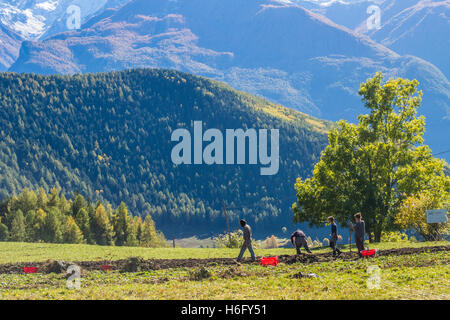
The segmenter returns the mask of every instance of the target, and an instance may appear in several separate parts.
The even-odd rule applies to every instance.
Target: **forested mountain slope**
[[[257,224],[256,232],[276,232],[284,225],[290,226],[292,215],[290,208],[295,199],[294,185],[296,177],[309,175],[327,141],[326,133],[332,123],[319,120],[250,95],[236,91],[221,83],[175,71],[142,69],[128,71],[68,76],[49,76],[7,73],[0,73],[0,198],[19,193],[24,188],[59,187],[69,196],[78,191],[93,200],[104,199],[116,205],[123,200],[135,216],[151,213],[158,227],[169,237],[224,231],[225,221],[221,211],[223,198],[230,209],[231,225],[236,229],[239,217],[245,217],[253,224]],[[203,121],[204,128],[216,128],[223,132],[227,129],[254,128],[280,129],[280,165],[278,174],[271,176],[260,176],[260,165],[174,165],[171,160],[171,150],[176,143],[171,142],[171,133],[178,128],[185,128],[192,132],[192,123],[196,120]]]

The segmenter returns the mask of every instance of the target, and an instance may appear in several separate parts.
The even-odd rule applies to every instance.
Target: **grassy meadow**
[[[436,253],[425,253],[403,256],[387,256],[351,261],[338,259],[333,262],[305,264],[298,263],[289,265],[281,263],[276,267],[263,267],[257,263],[227,266],[216,265],[206,266],[204,270],[196,268],[180,268],[130,273],[115,271],[96,271],[82,272],[80,289],[67,289],[65,274],[0,274],[0,299],[258,299],[441,299],[450,300],[450,255],[445,251]],[[67,261],[77,261],[109,259],[113,260],[136,256],[144,258],[178,259],[235,257],[238,253],[238,249],[135,248],[119,247],[106,247],[85,245],[14,243],[0,243],[0,264],[23,262],[44,261],[48,259],[57,259]],[[372,246],[379,249],[448,245],[448,240],[439,242],[414,242],[382,243]],[[295,254],[295,249],[261,249],[256,251],[257,256],[270,255]],[[329,252],[327,248],[313,250],[314,253]],[[197,277],[206,271],[207,276]],[[300,273],[305,277],[298,277]],[[314,277],[307,276],[314,273]]]

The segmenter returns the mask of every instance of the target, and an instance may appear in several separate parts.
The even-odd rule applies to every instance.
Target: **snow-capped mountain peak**
[[[84,22],[91,17],[105,9],[120,6],[128,0],[29,0],[8,0],[0,2],[0,22],[19,34],[25,39],[30,40],[35,40],[59,32],[68,31],[66,20],[73,17],[74,14],[79,14],[77,21]],[[75,5],[76,10],[73,9]]]
[[[59,3],[59,1],[57,0],[51,0],[47,1],[38,3],[35,4],[35,7],[41,9],[48,11],[54,11],[57,7]]]

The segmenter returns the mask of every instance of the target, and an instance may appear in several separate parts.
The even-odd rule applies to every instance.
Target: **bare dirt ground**
[[[17,274],[24,273],[24,267],[38,267],[40,272],[44,273],[57,272],[55,273],[65,272],[68,266],[73,263],[79,266],[85,271],[102,270],[102,266],[107,265],[111,266],[112,270],[116,270],[126,272],[134,272],[178,268],[194,268],[217,265],[224,266],[239,265],[234,258],[189,259],[152,259],[146,260],[139,258],[130,258],[121,260],[109,261],[86,261],[64,262],[49,261],[43,262],[18,263],[6,264],[0,265],[0,274]],[[331,253],[291,255],[283,255],[279,256],[279,262],[285,264],[326,262],[338,259],[347,260],[356,260],[358,255],[354,252],[343,252],[340,257],[334,258]],[[450,250],[450,246],[430,246],[432,247],[412,248],[401,248],[397,249],[381,250],[377,252],[377,256],[397,256],[424,253],[434,253]],[[259,264],[259,259],[255,262],[251,262],[248,257],[241,262],[245,264]]]

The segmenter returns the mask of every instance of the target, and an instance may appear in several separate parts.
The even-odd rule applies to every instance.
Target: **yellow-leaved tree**
[[[403,228],[412,229],[416,231],[426,240],[440,240],[441,238],[449,233],[448,223],[435,223],[431,224],[427,223],[426,212],[428,209],[445,208],[445,202],[444,198],[435,196],[430,193],[421,193],[419,194],[408,197],[403,203],[396,217],[395,222]]]

